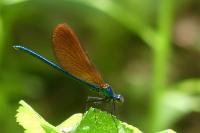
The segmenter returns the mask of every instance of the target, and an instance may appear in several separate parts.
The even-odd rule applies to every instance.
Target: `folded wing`
[[[103,80],[100,74],[96,69],[94,65],[90,62],[89,58],[86,53],[81,46],[79,41],[77,37],[70,27],[68,25],[64,24],[59,24],[55,29],[53,33],[53,47],[55,55],[58,61],[62,68],[70,73],[74,76],[78,77],[78,78],[87,82],[93,84],[100,86],[100,87],[105,85],[106,84]]]

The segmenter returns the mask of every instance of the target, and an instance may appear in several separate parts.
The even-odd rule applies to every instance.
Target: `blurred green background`
[[[74,29],[82,44],[89,54],[94,63],[101,72],[105,80],[112,85],[115,91],[121,93],[125,98],[124,104],[118,105],[116,115],[122,120],[137,127],[144,132],[151,132],[171,128],[182,133],[198,133],[200,130],[200,44],[200,1],[195,0],[105,0],[28,0],[1,0],[0,3],[0,126],[0,133],[18,133],[24,130],[14,121],[19,99],[23,99],[27,102],[48,121],[56,126],[74,113],[84,112],[86,97],[97,95],[89,91],[87,87],[72,80],[43,63],[28,55],[13,49],[11,45],[18,44],[22,44],[38,52],[49,59],[55,61],[51,45],[51,38],[52,32],[56,25],[63,22],[67,23]]]

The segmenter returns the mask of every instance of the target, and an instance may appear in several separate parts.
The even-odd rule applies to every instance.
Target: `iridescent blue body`
[[[114,93],[111,86],[109,85],[105,88],[101,88],[100,86],[93,84],[92,84],[77,77],[66,71],[62,68],[56,64],[48,60],[39,54],[23,46],[19,45],[14,45],[16,46],[12,46],[16,49],[18,49],[27,53],[37,58],[47,64],[51,66],[57,70],[61,72],[68,77],[69,77],[82,83],[88,85],[91,89],[92,90],[97,91],[95,92],[100,92],[100,94],[102,94],[106,99],[110,100],[123,102],[123,97],[121,95]]]

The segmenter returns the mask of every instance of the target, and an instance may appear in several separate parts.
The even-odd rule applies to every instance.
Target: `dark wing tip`
[[[71,30],[71,29],[69,25],[65,23],[60,23],[62,24],[58,24],[55,29],[54,32],[55,33],[59,31],[66,30]]]
[[[69,25],[65,23],[60,23],[62,24],[58,24],[54,30],[53,33],[52,37],[53,45],[56,45],[58,43],[65,42],[65,44],[68,39],[72,42],[77,44],[80,45],[80,43],[76,35],[72,29]]]
[[[55,31],[68,27],[69,26],[65,23],[60,23],[62,24],[58,24],[55,29]]]
[[[53,36],[53,40],[54,42],[56,38],[57,40],[57,37],[64,36],[66,36],[67,33],[67,35],[74,34],[73,31],[68,24],[64,23],[60,23],[62,24],[58,24],[54,30],[53,33],[52,38]]]
[[[58,24],[54,30],[53,35],[53,39],[55,37],[57,33],[61,30],[66,29],[66,23],[60,23],[62,24]]]
[[[61,23],[56,26],[57,28],[62,27],[64,27],[69,26],[65,23]]]

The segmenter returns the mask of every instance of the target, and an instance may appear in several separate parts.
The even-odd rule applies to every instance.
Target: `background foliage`
[[[200,64],[199,60],[200,54],[200,42],[199,38],[200,28],[200,12],[199,10],[200,2],[196,0],[180,0],[176,1],[170,0],[126,0],[122,1],[118,0],[65,0],[49,1],[45,0],[41,1],[37,0],[1,0],[0,3],[0,103],[0,132],[19,132],[23,130],[16,124],[14,116],[17,104],[20,99],[24,99],[29,103],[49,121],[56,125],[68,117],[77,112],[83,112],[85,100],[88,95],[95,95],[93,92],[89,92],[87,87],[63,76],[63,75],[37,60],[27,55],[14,51],[11,46],[15,44],[22,44],[40,53],[49,59],[54,60],[54,58],[51,47],[51,34],[54,27],[59,23],[66,22],[75,30],[85,48],[105,79],[113,86],[114,90],[122,94],[125,98],[125,103],[118,106],[117,111],[119,118],[133,125],[146,132],[162,130],[168,128],[172,128],[179,132],[188,133],[194,133],[199,131],[200,117],[199,113],[200,109]]]

